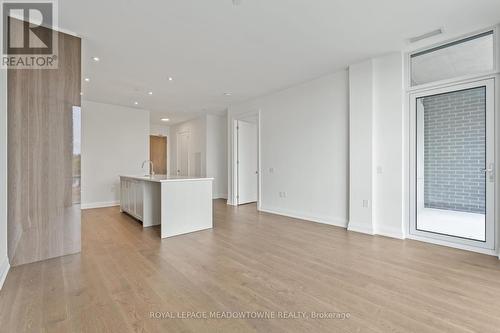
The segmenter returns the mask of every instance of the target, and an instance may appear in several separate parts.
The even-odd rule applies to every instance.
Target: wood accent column
[[[64,255],[81,252],[81,217],[79,199],[79,178],[74,179],[75,171],[79,172],[80,157],[78,150],[74,151],[74,126],[79,126],[80,122],[77,115],[74,124],[73,107],[80,107],[81,75],[81,42],[79,38],[58,32],[59,62],[58,69],[8,69],[8,256],[12,266],[24,264]]]

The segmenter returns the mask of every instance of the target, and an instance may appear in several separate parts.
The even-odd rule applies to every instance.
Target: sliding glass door
[[[485,80],[421,92],[411,95],[411,177],[411,217],[410,234],[472,246],[490,249],[494,249],[494,184],[495,180],[494,155],[494,80]]]

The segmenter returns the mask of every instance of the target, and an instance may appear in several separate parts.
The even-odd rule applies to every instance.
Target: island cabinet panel
[[[143,221],[144,205],[144,184],[141,182],[133,179],[121,178],[120,185],[121,183],[120,194],[121,192],[120,207],[121,211],[124,212],[141,221]]]
[[[212,203],[213,178],[189,177],[165,175],[139,176],[125,176],[120,176],[121,192],[121,211],[141,221],[144,228],[161,224],[161,237],[164,238],[213,228]]]
[[[134,211],[136,218],[137,218],[142,221],[143,219],[143,208],[144,194],[143,183],[138,181],[135,181],[134,185],[135,195],[135,207]]]
[[[162,209],[161,222],[161,238],[171,237],[192,232],[210,229],[213,227],[212,205],[212,179],[201,179],[195,181],[173,182],[168,182],[163,184],[161,190],[161,205]]]
[[[7,69],[8,102],[8,256],[12,267],[79,252],[81,248],[80,173],[80,140],[81,42],[80,38],[58,32],[58,69]]]

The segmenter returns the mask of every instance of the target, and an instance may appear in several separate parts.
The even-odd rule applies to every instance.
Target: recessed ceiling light
[[[171,81],[174,79],[172,77],[168,77],[168,80]]]
[[[153,93],[154,92],[150,91],[149,90],[148,95],[153,95]]]
[[[96,62],[99,62],[100,60],[100,58],[98,57],[92,57],[92,60]]]
[[[167,122],[171,119],[167,118],[162,118],[161,121],[166,122]]]
[[[233,94],[230,92],[225,92],[224,95],[226,96],[230,96]]]
[[[136,100],[134,103],[134,105],[138,105],[139,104]]]
[[[84,81],[86,82],[90,82],[90,78],[85,78]]]
[[[80,96],[83,96],[84,93],[82,92],[80,92]]]

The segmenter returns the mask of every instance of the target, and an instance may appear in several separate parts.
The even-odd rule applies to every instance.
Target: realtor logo
[[[28,68],[33,69],[52,69],[57,68],[58,32],[53,30],[57,16],[56,13],[56,4],[54,0],[36,1],[25,2],[21,1],[8,1],[4,0],[2,3],[2,47],[3,45],[1,67],[24,69]]]

